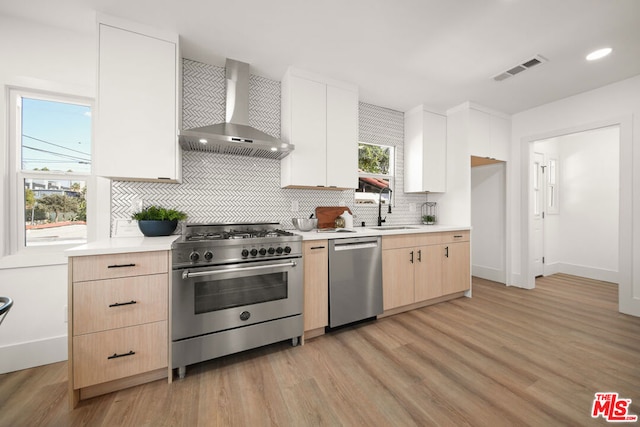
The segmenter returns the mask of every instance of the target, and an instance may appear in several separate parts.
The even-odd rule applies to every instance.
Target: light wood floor
[[[338,426],[423,426],[606,425],[602,418],[594,420],[589,417],[595,392],[615,391],[622,397],[632,399],[631,412],[640,415],[640,319],[617,313],[617,286],[561,274],[538,280],[535,291],[513,288],[474,278],[473,299],[464,298],[332,332],[294,348],[284,342],[192,366],[184,379],[170,384],[160,381],[84,401],[73,412],[67,409],[66,362],[0,375],[0,426],[76,425],[105,426],[131,425],[140,426],[257,426],[268,425],[291,426],[325,425]]]

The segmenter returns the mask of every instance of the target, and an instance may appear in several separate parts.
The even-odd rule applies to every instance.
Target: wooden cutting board
[[[341,215],[345,210],[352,213],[348,207],[342,206],[337,206],[333,207],[316,207],[315,212],[316,217],[318,221],[317,229],[330,228],[334,228],[335,224],[335,219]]]

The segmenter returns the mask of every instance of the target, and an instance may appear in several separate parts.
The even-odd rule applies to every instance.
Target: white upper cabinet
[[[470,155],[498,160],[507,161],[508,159],[511,124],[509,119],[497,113],[493,113],[472,107],[469,107],[469,143]]]
[[[358,142],[358,88],[352,85],[334,81],[303,71],[290,68],[282,80],[282,99],[281,136],[284,141],[294,144],[294,151],[281,161],[281,187],[330,188],[357,188],[358,184],[357,168]]]
[[[447,140],[447,125],[446,116],[428,111],[421,105],[405,113],[404,170],[404,193],[427,192],[446,192],[446,162]]]
[[[180,64],[178,35],[167,34],[110,17],[100,16],[99,20],[97,117],[95,155],[95,170],[97,175],[120,180],[146,180],[179,182],[181,178],[181,154],[177,139],[180,102]]]

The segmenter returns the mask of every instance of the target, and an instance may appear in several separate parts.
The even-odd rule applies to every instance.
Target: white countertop
[[[303,237],[303,240],[314,240],[333,239],[357,237],[393,235],[402,234],[428,233],[465,230],[470,230],[471,226],[447,225],[432,225],[410,224],[408,225],[389,225],[386,227],[408,227],[403,229],[397,229],[378,230],[366,227],[354,227],[352,232],[318,232],[318,230],[314,230],[306,232],[295,230],[290,230]]]
[[[101,240],[74,247],[65,251],[65,256],[79,256],[100,255],[130,252],[141,252],[170,250],[173,242],[181,236],[178,235],[156,237],[118,237]],[[335,239],[357,237],[395,235],[401,234],[430,233],[463,230],[470,230],[471,226],[443,225],[424,225],[414,224],[412,225],[391,225],[387,227],[408,227],[401,229],[378,230],[366,227],[355,227],[353,232],[319,232],[315,230],[305,232],[294,230],[290,230],[301,236],[305,240],[314,240]]]
[[[77,256],[100,255],[130,252],[141,252],[170,250],[172,243],[181,235],[169,235],[171,236],[149,237],[120,237],[105,239],[71,248],[65,251],[65,256]]]

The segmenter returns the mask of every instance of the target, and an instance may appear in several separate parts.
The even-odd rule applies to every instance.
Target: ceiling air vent
[[[524,62],[513,67],[508,70],[497,75],[492,78],[496,81],[502,81],[507,79],[529,69],[542,63],[548,60],[538,54],[536,56]]]

